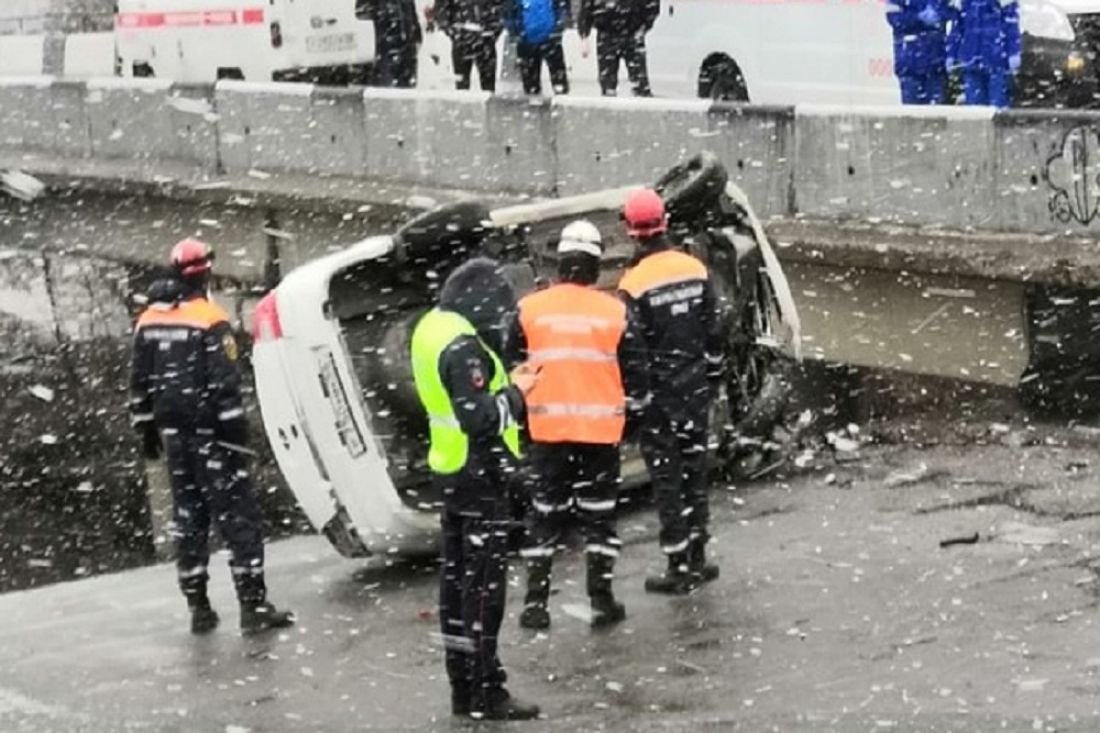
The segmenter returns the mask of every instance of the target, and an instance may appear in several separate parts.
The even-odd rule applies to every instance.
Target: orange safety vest
[[[529,431],[533,441],[547,443],[569,442],[612,445],[621,442],[625,423],[625,396],[618,359],[618,348],[626,327],[626,307],[618,298],[594,289],[570,283],[562,283],[528,295],[520,301],[520,323],[526,339],[529,362],[542,368],[537,384],[526,398]]]
[[[625,273],[620,282],[619,289],[626,292],[634,299],[638,299],[648,292],[677,284],[708,279],[708,273],[705,265],[695,257],[678,250],[669,249],[660,251],[646,256],[633,267]]]

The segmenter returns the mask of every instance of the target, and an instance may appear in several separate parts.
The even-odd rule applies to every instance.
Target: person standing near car
[[[612,573],[622,545],[614,529],[620,471],[620,451],[628,409],[636,413],[643,409],[649,394],[643,341],[622,300],[597,290],[603,238],[590,221],[578,220],[564,227],[558,244],[559,282],[522,298],[508,333],[509,357],[515,362],[526,361],[541,370],[538,384],[527,396],[527,427],[531,442],[529,457],[533,471],[527,545],[521,552],[527,567],[527,594],[519,625],[529,629],[546,629],[550,624],[548,604],[553,556],[565,532],[572,523],[578,524],[586,542],[587,586],[594,628],[608,626],[625,619],[625,609],[612,593]]]
[[[438,305],[417,321],[411,340],[411,354],[416,390],[428,416],[430,440],[428,461],[434,484],[442,497],[442,570],[440,596],[440,617],[446,650],[446,669],[451,685],[453,714],[491,720],[526,720],[538,717],[539,707],[514,698],[505,687],[506,675],[498,656],[498,635],[506,605],[508,535],[512,525],[510,496],[520,454],[519,422],[524,415],[524,395],[534,387],[538,377],[521,365],[511,381],[500,357],[507,315],[515,309],[515,296],[495,261],[477,257],[457,268],[443,283]]]
[[[648,354],[650,387],[653,397],[647,411],[640,442],[654,488],[660,523],[659,543],[667,559],[667,571],[646,579],[646,591],[681,595],[719,576],[719,567],[706,562],[709,516],[707,461],[709,409],[715,384],[720,384],[724,363],[719,304],[705,264],[674,247],[667,235],[668,221],[663,200],[655,190],[643,189],[630,194],[625,203],[622,216],[628,233],[639,245],[636,260],[619,282],[619,289],[629,308],[636,310]]]
[[[357,0],[357,16],[363,16],[369,14],[373,22],[375,37],[375,55],[374,86],[410,88],[417,85],[418,53],[422,40],[422,32],[414,0]]]
[[[586,44],[593,27],[597,33],[597,64],[601,93],[605,96],[615,96],[617,91],[620,62],[625,63],[629,79],[632,84],[635,96],[652,96],[649,83],[645,43],[645,36],[652,28],[660,13],[660,0],[581,0],[578,16],[578,30],[581,38]]]
[[[555,94],[569,94],[569,85],[562,41],[562,36],[571,16],[570,0],[506,0],[505,21],[511,35],[516,39],[519,69],[525,94],[538,96],[542,90],[541,79],[543,62],[545,61]]]
[[[179,584],[191,612],[191,633],[204,634],[214,630],[220,621],[207,596],[210,523],[215,522],[230,552],[229,563],[240,605],[240,630],[246,635],[291,625],[295,619],[289,612],[276,609],[266,598],[262,520],[247,471],[247,427],[241,396],[237,345],[225,311],[208,299],[207,291],[214,253],[201,240],[185,239],[174,246],[170,254],[173,278],[155,283],[148,306],[137,320],[133,344],[130,403],[133,423],[141,436],[146,457],[157,458],[163,447],[171,476]]]
[[[1014,98],[1015,76],[1021,65],[1021,38],[1017,0],[951,0],[957,22],[953,23],[948,42],[949,68],[961,68],[965,102],[969,105],[989,105],[999,108],[1011,108]]]
[[[947,68],[946,51],[948,22],[954,15],[948,0],[892,0],[887,4],[886,17],[893,31],[894,69],[899,82],[903,104],[944,104],[947,84]]]
[[[432,17],[452,42],[452,62],[455,75],[456,90],[468,90],[471,84],[471,72],[476,64],[481,91],[495,92],[497,69],[497,54],[496,45],[503,28],[503,0],[436,0]]]

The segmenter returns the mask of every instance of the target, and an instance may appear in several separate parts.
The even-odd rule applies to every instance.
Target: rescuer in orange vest
[[[531,444],[532,488],[528,543],[521,553],[527,562],[528,585],[521,627],[544,630],[550,623],[548,607],[552,558],[566,528],[576,522],[584,537],[587,562],[587,586],[594,627],[613,625],[625,618],[625,609],[612,594],[612,573],[621,545],[614,528],[620,470],[619,448],[628,414],[642,410],[648,397],[645,353],[640,335],[622,301],[595,288],[599,276],[602,248],[600,232],[592,223],[581,220],[564,228],[559,244],[559,282],[522,298],[509,335],[509,354],[514,363],[526,361],[541,370],[539,382],[527,396],[527,423]]]
[[[624,204],[623,217],[628,234],[640,244],[635,264],[625,273],[619,285],[621,295],[636,314],[646,343],[652,399],[641,434],[641,447],[652,479],[661,527],[659,542],[669,561],[666,572],[646,579],[646,591],[681,595],[718,576],[719,568],[705,561],[709,519],[707,462],[708,422],[713,386],[720,382],[724,365],[721,310],[706,267],[701,261],[673,246],[666,233],[668,224],[664,203],[657,192],[646,189],[633,192]]]
[[[154,460],[164,451],[171,475],[177,554],[178,582],[190,608],[192,634],[212,633],[220,621],[207,596],[210,524],[216,524],[229,551],[229,563],[240,606],[240,630],[247,635],[290,626],[295,620],[290,612],[277,609],[268,601],[265,580],[262,518],[247,469],[248,433],[242,397],[237,345],[226,313],[207,296],[214,254],[204,242],[185,238],[170,251],[172,278],[157,284],[155,297],[139,318],[134,333],[130,404],[133,424],[140,433],[146,457]]]

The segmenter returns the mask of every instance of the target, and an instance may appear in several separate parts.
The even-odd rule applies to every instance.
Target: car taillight
[[[272,22],[270,25],[270,34],[271,44],[273,48],[279,48],[283,45],[283,40],[281,32],[281,25],[277,22]]]
[[[276,292],[271,292],[262,298],[254,309],[252,323],[252,333],[254,344],[263,341],[276,340],[282,338],[282,329],[277,307]]]

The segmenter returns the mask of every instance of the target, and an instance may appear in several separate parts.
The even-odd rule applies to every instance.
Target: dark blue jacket
[[[935,70],[946,70],[947,42],[947,22],[954,19],[954,12],[949,0],[890,0],[887,4],[886,17],[893,30],[894,38],[894,69],[898,76],[924,75]]]
[[[1020,56],[1021,44],[1017,0],[952,0],[958,18],[948,39],[948,53],[963,69],[993,71],[1008,71],[1011,58]]]

